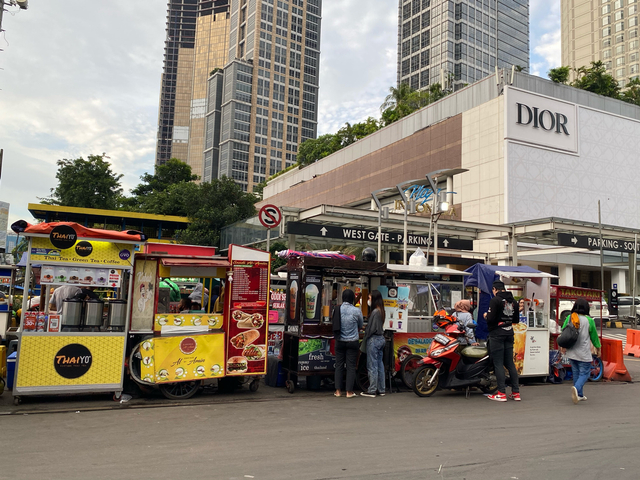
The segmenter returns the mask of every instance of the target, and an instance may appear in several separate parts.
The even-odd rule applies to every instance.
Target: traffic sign
[[[269,204],[264,206],[260,209],[258,217],[260,222],[265,228],[269,229],[277,227],[281,222],[282,218],[282,214],[279,208],[274,205]]]
[[[593,236],[575,235],[562,233],[558,233],[558,245],[572,247],[583,248],[591,250],[600,250],[600,240],[599,236]],[[633,240],[621,239],[612,239],[606,238],[602,240],[603,250],[610,251],[627,252],[633,252],[635,244]],[[638,251],[640,251],[640,242],[637,243]]]

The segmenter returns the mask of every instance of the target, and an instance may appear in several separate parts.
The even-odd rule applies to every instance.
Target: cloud
[[[532,74],[547,78],[547,72],[552,68],[561,67],[561,23],[560,0],[531,0],[530,5],[530,45],[531,51],[530,70]]]

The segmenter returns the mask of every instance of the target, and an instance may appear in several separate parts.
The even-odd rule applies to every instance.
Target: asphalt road
[[[419,398],[409,391],[380,398],[334,398],[330,392],[297,391],[292,396],[263,386],[256,395],[245,390],[229,395],[216,394],[197,397],[187,406],[144,408],[140,404],[109,410],[90,410],[91,401],[83,401],[78,412],[50,413],[62,408],[42,408],[39,413],[0,416],[2,464],[0,474],[1,479],[180,479],[417,479],[622,480],[639,478],[640,383],[588,383],[585,390],[588,400],[573,406],[568,382],[562,385],[536,384],[522,387],[523,402],[494,403],[477,392],[467,400],[462,393],[438,392],[432,398]],[[627,359],[626,363],[634,378],[640,378],[640,360]],[[22,405],[23,412],[37,412],[38,402]],[[106,404],[104,399],[95,401],[97,405]]]

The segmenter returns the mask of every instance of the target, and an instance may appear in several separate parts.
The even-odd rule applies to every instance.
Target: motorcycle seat
[[[466,357],[475,358],[482,358],[488,354],[488,351],[486,347],[474,346],[468,346],[461,350],[461,354]]]

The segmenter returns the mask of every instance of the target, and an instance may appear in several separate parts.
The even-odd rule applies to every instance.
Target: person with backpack
[[[571,322],[578,331],[578,337],[575,343],[570,348],[560,348],[561,353],[566,356],[570,360],[573,376],[572,399],[574,404],[588,400],[583,391],[583,387],[590,377],[592,357],[591,350],[591,345],[595,346],[599,357],[600,353],[601,344],[595,324],[594,320],[589,316],[590,307],[588,301],[584,298],[577,298],[571,311],[571,315],[566,318],[563,329],[567,327]]]
[[[497,394],[487,396],[492,401],[507,402],[506,389],[506,380],[504,368],[506,367],[509,373],[512,392],[508,398],[517,401],[521,401],[519,390],[518,375],[513,357],[514,341],[514,333],[512,325],[519,323],[519,307],[511,292],[506,291],[503,281],[494,281],[492,288],[493,298],[491,299],[488,311],[485,316],[489,333],[488,344],[489,350],[493,363],[498,386]]]

